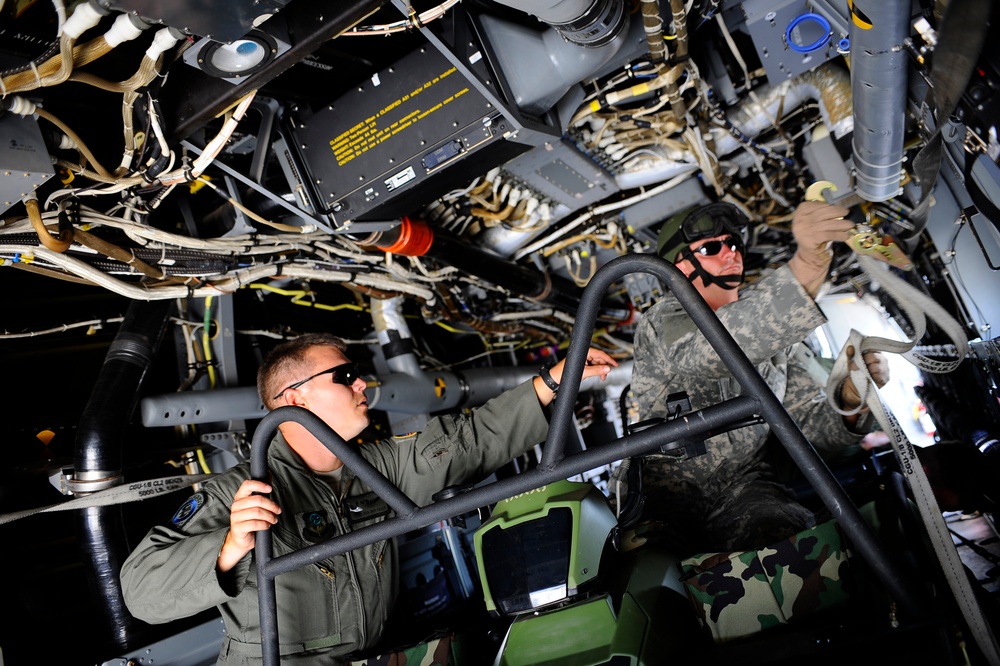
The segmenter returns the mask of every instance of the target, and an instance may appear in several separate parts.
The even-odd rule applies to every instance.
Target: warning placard
[[[312,117],[300,135],[303,153],[313,181],[320,184],[320,198],[331,212],[351,205],[354,216],[382,202],[403,185],[413,186],[428,171],[418,159],[451,139],[466,136],[470,126],[482,126],[484,119],[497,112],[454,64],[434,49],[422,48],[371,78]],[[392,177],[407,172],[406,179]]]
[[[376,146],[384,142],[453,102],[458,98],[469,92],[469,86],[464,87],[439,102],[433,94],[429,94],[417,101],[417,97],[456,72],[456,67],[451,67],[385,106],[375,114],[366,118],[330,141],[330,147],[334,154],[338,166],[342,166]],[[394,111],[405,105],[409,108],[416,106],[404,116],[396,119]],[[425,108],[419,103],[423,100],[429,100],[431,105]]]

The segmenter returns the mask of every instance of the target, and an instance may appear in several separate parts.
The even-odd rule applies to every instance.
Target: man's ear
[[[689,277],[694,270],[693,264],[687,259],[682,259],[675,263],[676,267],[686,276],[684,277]]]
[[[306,407],[306,401],[302,391],[298,389],[289,389],[285,394],[287,405],[302,407]]]

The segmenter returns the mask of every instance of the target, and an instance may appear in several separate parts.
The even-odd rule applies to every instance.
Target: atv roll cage
[[[267,480],[267,450],[279,424],[291,420],[304,426],[392,508],[396,515],[390,519],[275,558],[270,531],[258,532],[255,550],[258,580],[263,664],[273,666],[279,663],[275,578],[280,574],[453,517],[539,487],[623,459],[670,447],[681,440],[704,437],[731,424],[758,417],[767,422],[800,470],[892,599],[907,613],[918,615],[919,603],[913,591],[918,587],[905,580],[885,549],[840,484],[719,319],[676,266],[650,254],[617,257],[596,272],[582,296],[563,375],[559,398],[553,404],[549,429],[540,464],[533,469],[420,508],[313,413],[299,407],[283,406],[264,416],[252,439],[251,475],[257,480]],[[584,364],[602,297],[612,283],[633,272],[647,272],[664,282],[709,341],[743,389],[742,395],[577,453],[564,456],[564,446],[570,432]]]

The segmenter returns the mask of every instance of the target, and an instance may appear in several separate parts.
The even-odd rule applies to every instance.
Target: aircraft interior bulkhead
[[[170,518],[198,482],[254,458],[266,411],[256,391],[256,372],[269,349],[304,332],[342,336],[367,385],[372,422],[355,443],[421,430],[433,416],[469,410],[539,374],[541,366],[591,345],[619,361],[604,383],[587,379],[552,403],[550,438],[471,489],[453,489],[407,521],[387,522],[399,554],[399,596],[385,641],[355,663],[389,652],[441,635],[466,646],[466,664],[866,663],[998,664],[1000,548],[993,518],[1000,487],[1000,341],[990,324],[1000,321],[1000,3],[979,0],[0,0],[0,354],[6,382],[0,500],[5,621],[0,624],[0,664],[215,664],[223,631],[216,609],[157,626],[133,618],[124,604],[118,569],[149,528]],[[817,302],[829,321],[805,342],[818,360],[833,366],[853,330],[891,340],[892,381],[880,393],[895,440],[819,469],[802,469],[805,445],[788,447],[789,485],[802,503],[850,525],[866,502],[889,496],[891,537],[851,551],[873,590],[863,604],[729,641],[697,642],[675,606],[634,588],[656,563],[625,551],[625,499],[615,494],[631,456],[653,451],[631,388],[636,327],[653,303],[685,300],[662,273],[656,239],[665,220],[704,204],[731,203],[746,215],[745,286],[751,287],[794,256],[793,213],[807,199],[843,205],[856,225],[851,242],[838,245]],[[521,583],[545,572],[532,557],[496,560],[489,547],[512,550],[519,507],[489,513],[515,494],[576,526],[566,542],[537,551],[591,559],[594,578],[503,596],[494,566]],[[600,647],[552,656],[532,641],[531,618],[547,618],[546,636],[601,636],[572,616],[620,582],[624,592],[605,603],[614,630]],[[937,504],[923,520],[911,474],[915,463],[925,470]],[[613,557],[633,557],[628,582]],[[950,577],[939,552],[960,563]]]

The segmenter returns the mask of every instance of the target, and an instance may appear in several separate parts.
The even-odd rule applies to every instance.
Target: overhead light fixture
[[[229,43],[218,42],[205,38],[194,44],[184,55],[184,62],[201,70],[210,76],[231,82],[235,84],[240,83],[250,76],[262,70],[288,49],[290,45],[259,29],[254,29],[242,37]]]

